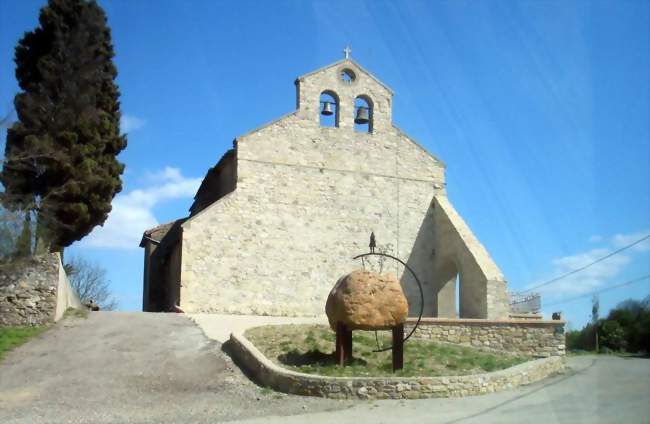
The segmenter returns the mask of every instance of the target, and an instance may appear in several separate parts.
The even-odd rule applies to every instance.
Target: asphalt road
[[[569,367],[566,373],[525,387],[488,395],[454,399],[428,399],[408,401],[379,401],[360,403],[351,408],[338,412],[306,414],[292,417],[268,417],[257,420],[236,421],[240,423],[281,423],[285,424],[300,423],[318,424],[323,423],[365,423],[380,424],[397,423],[404,424],[415,423],[419,424],[438,423],[450,424],[463,423],[499,424],[516,423],[534,424],[577,423],[650,423],[650,359],[634,358],[622,358],[610,356],[582,356],[568,358]]]
[[[338,423],[416,423],[420,424],[435,423],[650,423],[650,359],[587,356],[568,358],[569,368],[566,373],[532,385],[494,394],[460,399],[435,399],[404,401],[368,401],[346,402],[277,394],[251,384],[220,348],[219,343],[210,340],[187,318],[174,314],[112,313],[92,313],[88,319],[66,319],[42,335],[9,353],[0,364],[0,423],[181,423],[234,421],[241,423]]]

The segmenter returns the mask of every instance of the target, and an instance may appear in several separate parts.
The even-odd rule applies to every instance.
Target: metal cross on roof
[[[343,51],[345,56],[345,59],[349,59],[352,51],[350,47],[348,46],[347,45]]]

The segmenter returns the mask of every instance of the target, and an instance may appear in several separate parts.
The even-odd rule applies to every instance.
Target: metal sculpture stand
[[[394,372],[403,368],[404,358],[404,324],[400,324],[392,328],[392,339],[393,343],[392,354],[392,367]]]
[[[343,366],[352,359],[352,330],[350,330],[342,323],[338,321],[336,328],[336,348],[335,357],[338,366]],[[400,324],[392,328],[392,367],[394,372],[403,368],[404,358],[404,325]]]
[[[394,260],[398,262],[404,266],[411,274],[414,278],[417,284],[419,290],[420,298],[420,305],[418,317],[415,324],[407,336],[403,338],[403,342],[406,342],[415,332],[419,326],[423,315],[424,305],[424,297],[422,285],[419,279],[415,273],[408,265],[398,258],[394,256],[385,253],[381,253],[369,252],[370,253],[361,254],[353,257],[354,260],[362,258],[369,256],[381,256],[389,258]],[[394,347],[390,346],[385,348],[375,350],[372,352],[381,352],[393,349]]]
[[[394,372],[403,368],[404,358],[404,342],[410,338],[418,327],[422,318],[424,306],[424,298],[422,285],[416,274],[407,264],[397,257],[384,253],[374,251],[376,246],[376,239],[373,231],[370,237],[370,252],[355,256],[354,260],[371,256],[379,256],[392,259],[400,263],[411,273],[417,284],[420,296],[420,308],[418,317],[414,326],[408,335],[404,338],[404,323],[400,324],[392,328],[392,346],[380,348],[372,352],[380,352],[392,350],[392,367]],[[336,349],[335,354],[336,362],[339,366],[343,366],[352,359],[352,330],[348,329],[343,323],[337,321],[336,330]]]
[[[336,361],[339,366],[345,366],[345,363],[350,361],[352,358],[352,331],[347,328],[343,323],[339,322],[338,321],[336,329]]]

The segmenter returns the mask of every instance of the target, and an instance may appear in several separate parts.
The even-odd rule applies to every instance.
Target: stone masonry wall
[[[237,139],[237,189],[183,223],[180,307],[187,312],[213,312],[243,314],[308,316],[323,315],[327,294],[341,275],[362,266],[361,262],[350,260],[355,255],[367,252],[370,232],[375,232],[379,248],[403,259],[414,269],[424,285],[425,316],[433,316],[437,289],[434,279],[434,212],[432,203],[435,196],[445,196],[444,165],[393,125],[391,119],[392,92],[349,60],[302,77],[297,80],[299,107],[297,111]],[[340,103],[340,123],[338,128],[319,127],[319,95],[325,89],[335,91]],[[374,106],[372,133],[356,132],[353,124],[354,98],[361,94],[369,96]],[[419,313],[419,296],[416,285],[401,267],[388,260],[382,270],[393,272],[402,278],[413,314]],[[354,70],[358,78],[352,85],[341,82],[337,76],[344,66]]]
[[[552,357],[529,361],[513,367],[494,372],[462,376],[428,377],[331,377],[299,373],[279,367],[267,358],[241,334],[233,333],[227,346],[231,355],[238,364],[249,372],[253,379],[259,384],[282,392],[339,399],[411,399],[441,397],[458,397],[496,392],[535,382],[562,371],[565,367],[564,358]]]
[[[436,196],[433,205],[434,210],[433,229],[435,243],[434,270],[434,285],[437,289],[435,303],[435,316],[449,318],[476,318],[499,319],[508,318],[509,302],[505,278],[486,250],[474,235],[446,196]],[[459,288],[460,293],[456,293],[456,279],[459,275]],[[459,310],[456,312],[456,299],[457,295],[459,299]]]
[[[59,266],[60,262],[58,254],[51,254],[26,259],[19,264],[3,265],[0,269],[0,326],[33,325],[41,325],[54,321],[57,302],[57,288],[59,280]]]
[[[439,318],[423,318],[412,337],[446,343],[459,344],[489,350],[493,350],[515,354],[523,354],[535,357],[565,356],[565,344],[564,321],[524,320],[476,320],[472,319],[456,320],[450,320]],[[415,320],[409,320],[405,330],[408,334],[412,328]]]
[[[323,315],[327,294],[342,274],[361,267],[362,263],[351,259],[354,255],[367,252],[370,232],[374,231],[380,246],[401,257],[418,256],[430,257],[430,240],[416,240],[421,223],[430,218],[428,211],[433,189],[428,183],[413,183],[401,193],[402,213],[397,224],[398,210],[395,199],[398,182],[390,178],[351,173],[276,165],[250,163],[242,166],[245,177],[236,190],[183,226],[183,236],[181,306],[186,311],[281,315]],[[425,282],[431,281],[432,267],[424,259],[413,266]],[[416,285],[407,281],[405,285],[412,305],[419,304]],[[431,314],[433,287],[425,286],[425,313]],[[401,275],[403,270],[392,262],[386,262],[385,270]]]
[[[370,232],[375,232],[379,246],[400,257],[423,257],[415,267],[425,282],[431,281],[431,263],[432,239],[418,236],[422,223],[433,219],[430,207],[433,196],[444,188],[444,168],[440,162],[391,125],[389,111],[391,93],[373,79],[355,69],[358,78],[355,84],[348,86],[339,84],[335,72],[323,72],[300,80],[301,108],[296,112],[237,139],[237,189],[183,224],[183,234],[181,306],[185,311],[280,315],[323,315],[326,296],[340,276],[362,266],[361,261],[351,261],[353,255],[367,252]],[[340,98],[340,126],[335,128],[320,127],[318,121],[319,84],[327,84]],[[356,132],[352,124],[354,96],[364,93],[371,96],[375,105],[373,134]],[[413,298],[418,287],[406,280],[405,285]],[[393,263],[386,264],[400,277],[404,270]],[[433,288],[428,286],[426,305],[432,305]]]

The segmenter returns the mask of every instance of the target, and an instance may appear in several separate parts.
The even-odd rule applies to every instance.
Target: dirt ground
[[[252,384],[222,351],[219,343],[206,338],[200,329],[184,316],[176,314],[101,312],[90,314],[88,318],[68,318],[60,322],[39,337],[8,353],[0,363],[0,423],[101,423],[218,422],[257,417],[278,416],[344,409],[353,404],[348,402],[279,394]]]

